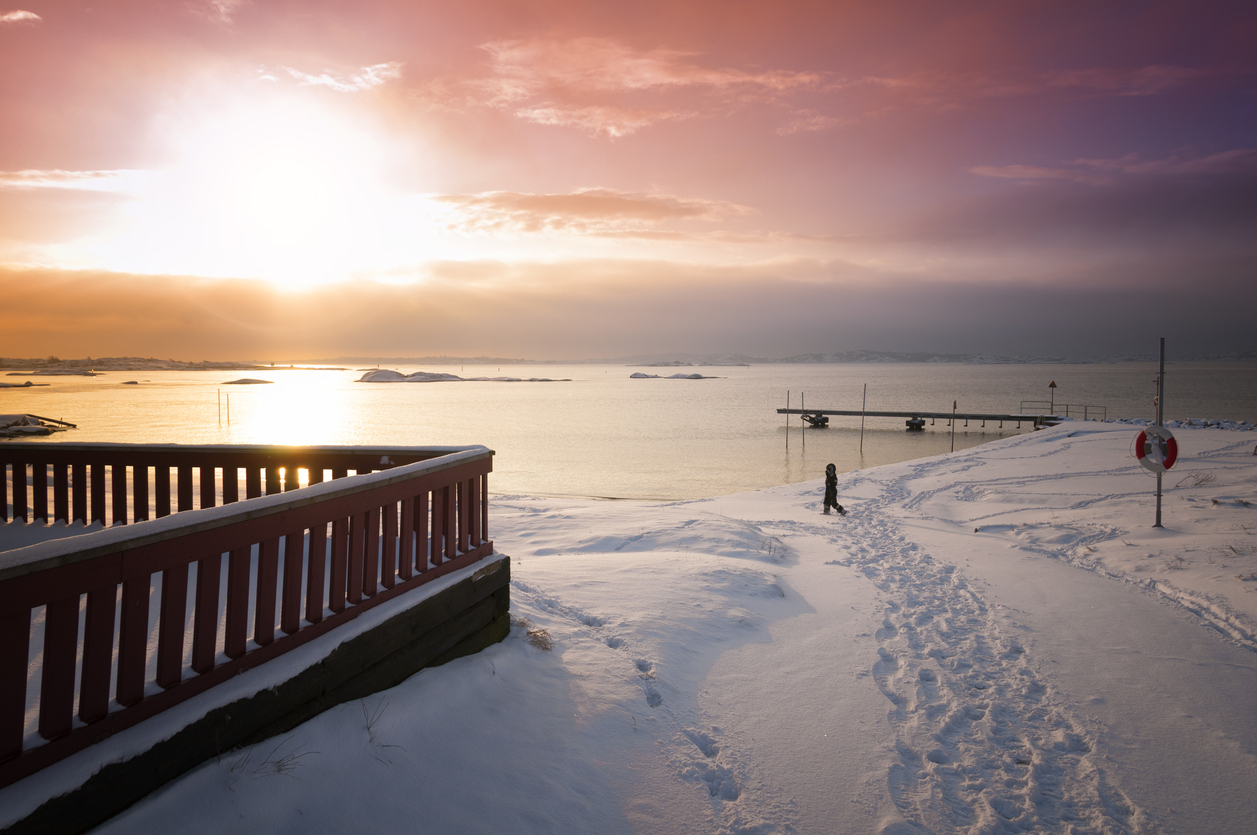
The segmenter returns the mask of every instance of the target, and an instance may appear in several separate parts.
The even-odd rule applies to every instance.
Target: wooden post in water
[[[865,421],[865,417],[864,412],[866,411],[867,399],[867,383],[865,383],[863,387],[862,412],[861,417],[860,451],[862,456],[863,444],[863,440]]]

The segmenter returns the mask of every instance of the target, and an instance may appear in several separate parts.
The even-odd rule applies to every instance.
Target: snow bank
[[[1173,420],[1165,421],[1164,425],[1172,429],[1184,428],[1189,429],[1209,428],[1236,431],[1251,431],[1257,427],[1248,421],[1235,421],[1193,418],[1184,420]],[[1122,419],[1110,419],[1104,422],[1136,426],[1147,426],[1156,422],[1148,419],[1127,418]]]
[[[503,644],[417,675],[390,691],[328,711],[284,736],[205,764],[98,830],[104,834],[169,829],[192,833],[359,829],[363,820],[384,831],[485,832],[713,833],[1242,832],[1257,818],[1257,579],[1257,475],[1249,436],[1209,428],[1182,433],[1178,465],[1165,477],[1164,528],[1153,528],[1155,483],[1129,454],[1135,426],[1075,422],[950,454],[840,475],[839,494],[849,516],[823,516],[821,480],[734,496],[666,504],[493,495],[490,528],[499,551],[512,555],[512,613],[519,623]]]

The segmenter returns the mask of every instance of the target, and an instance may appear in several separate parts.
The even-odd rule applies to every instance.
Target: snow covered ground
[[[1251,833],[1257,812],[1257,434],[1217,429],[1180,429],[1180,461],[1165,478],[1164,529],[1153,529],[1155,482],[1129,456],[1134,426],[1071,423],[960,452],[841,475],[838,494],[849,516],[821,515],[821,481],[673,505],[494,495],[491,536],[512,559],[512,612],[521,622],[499,646],[415,676],[393,689],[329,711],[285,736],[204,764],[100,828],[98,832],[353,831],[472,833],[1006,833]]]

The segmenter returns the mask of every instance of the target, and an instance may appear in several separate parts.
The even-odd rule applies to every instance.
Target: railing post
[[[27,503],[27,488],[26,463],[15,462],[12,467],[13,474],[12,478],[13,492],[12,504],[13,508],[13,520],[22,519],[24,523],[30,523],[31,520]]]
[[[320,522],[310,528],[307,561],[306,620],[313,624],[322,621],[324,607],[326,579],[327,543],[327,522]]]
[[[399,576],[403,582],[410,579],[414,574],[415,562],[417,550],[414,539],[415,505],[419,499],[412,497],[401,500],[400,525],[397,559]]]
[[[381,576],[380,539],[381,509],[377,507],[367,512],[365,520],[365,530],[364,553],[362,576],[362,590],[365,597],[374,596],[377,592]]]
[[[21,753],[23,742],[30,640],[30,609],[20,609],[0,615],[0,762]]]
[[[79,599],[78,594],[48,602],[45,608],[43,663],[38,726],[40,735],[46,739],[52,739],[69,732],[72,726],[78,627]]]
[[[204,673],[214,668],[216,650],[222,559],[222,554],[212,554],[197,561],[195,601],[191,666],[196,673]]]
[[[254,641],[261,646],[268,645],[274,641],[276,598],[278,577],[278,538],[271,537],[264,540],[258,545]]]
[[[48,487],[47,472],[47,463],[36,463],[32,465],[33,515],[34,519],[42,521],[47,525],[48,519],[48,510],[47,491]]]
[[[454,559],[457,555],[456,520],[456,513],[455,498],[456,488],[450,484],[440,488],[443,495],[443,538],[445,543],[444,556],[444,562]]]
[[[350,517],[349,524],[349,542],[347,584],[346,588],[348,601],[353,604],[361,603],[363,588],[363,573],[366,517],[366,513],[358,513]]]
[[[482,510],[483,506],[481,489],[483,476],[477,475],[470,480],[470,491],[469,512],[471,519],[471,525],[470,538],[472,547],[478,547],[484,540],[482,533]]]
[[[147,650],[149,602],[151,590],[151,575],[124,579],[119,634],[117,685],[115,697],[119,704],[129,706],[138,703],[143,697]]]
[[[172,507],[171,502],[171,487],[170,466],[163,464],[154,467],[155,514],[157,518],[162,518],[170,515]]]
[[[285,541],[281,604],[280,629],[287,634],[294,634],[299,630],[301,617],[301,588],[304,569],[303,553],[305,542],[304,531],[298,530],[285,534]]]
[[[117,601],[117,584],[111,581],[105,587],[88,592],[86,601],[81,682],[79,698],[79,717],[87,724],[103,719],[107,714],[114,647],[115,612]]]
[[[437,567],[443,562],[444,552],[445,506],[448,495],[448,488],[438,487],[431,491],[430,566]]]
[[[251,547],[232,549],[229,555],[228,570],[228,583],[226,599],[224,652],[230,658],[239,658],[245,654],[247,645],[248,623],[248,611],[251,559]]]
[[[91,463],[90,468],[91,482],[90,486],[91,502],[90,514],[87,524],[99,522],[103,527],[106,523],[105,478],[105,465],[100,463]]]
[[[430,562],[430,554],[433,550],[431,544],[429,493],[425,491],[418,494],[413,501],[413,516],[415,524],[415,545],[414,566],[416,572],[421,573],[428,570]]]
[[[156,681],[159,686],[168,689],[179,684],[182,679],[183,656],[186,625],[188,580],[189,576],[188,562],[166,567],[162,574],[162,584],[159,620]]]
[[[255,462],[253,465],[246,467],[246,498],[257,498],[262,495],[261,484],[261,470]]]
[[[457,497],[457,536],[456,551],[464,553],[470,550],[470,521],[471,517],[470,500],[470,482],[466,479],[460,479],[455,486]]]
[[[150,519],[148,473],[148,464],[133,464],[131,473],[133,505],[133,521],[145,521]]]
[[[193,509],[192,466],[184,464],[177,465],[177,511],[181,512]]]
[[[239,501],[239,471],[237,466],[224,466],[222,469],[222,482],[223,504],[225,505],[234,503]]]
[[[337,613],[344,610],[346,603],[347,553],[349,529],[349,520],[342,517],[332,521],[332,542],[330,568],[331,574],[328,606],[332,612]]]
[[[53,464],[53,522],[59,522],[70,523],[70,487],[69,468],[64,464]]]
[[[382,531],[380,549],[380,571],[381,583],[385,589],[392,588],[395,584],[397,575],[398,527],[398,511],[396,502],[390,502],[383,507],[382,523],[383,527]]]
[[[488,474],[486,473],[481,476],[481,541],[485,542],[490,539],[488,523],[489,515],[489,501]]]
[[[111,524],[116,525],[120,523],[124,525],[128,523],[127,502],[127,464],[116,461],[110,465],[111,477],[111,493],[112,517]]]
[[[212,465],[199,467],[200,505],[203,508],[216,506],[217,500],[216,467]]]

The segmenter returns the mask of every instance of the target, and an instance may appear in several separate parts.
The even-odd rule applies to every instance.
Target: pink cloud
[[[582,37],[566,40],[535,39],[497,40],[481,46],[490,56],[489,75],[457,81],[435,80],[426,84],[421,93],[433,106],[485,106],[511,111],[517,118],[538,124],[575,128],[590,134],[618,137],[629,135],[657,123],[717,112],[755,101],[782,101],[797,93],[820,90],[825,81],[823,74],[780,70],[750,70],[704,66],[696,61],[699,53],[660,48],[641,50],[609,38]],[[624,97],[634,97],[634,105],[624,104]]]
[[[666,222],[688,220],[717,221],[726,217],[754,213],[749,207],[722,201],[657,194],[632,193],[593,187],[565,194],[535,194],[515,192],[490,192],[472,195],[441,195],[433,198],[458,209],[454,227],[466,231],[504,231],[522,233],[537,233],[646,234],[653,227]]]
[[[748,72],[742,70],[704,67],[690,61],[697,53],[665,49],[637,50],[613,39],[585,37],[559,42],[541,39],[500,41],[485,44],[483,48],[490,52],[497,77],[514,81],[524,89],[546,89],[565,88],[590,91],[629,91],[676,87],[705,87],[714,89],[757,88],[780,92],[800,87],[816,87],[823,81],[819,74],[782,71]]]
[[[600,134],[614,138],[628,135],[658,122],[683,118],[691,114],[660,109],[630,108],[611,106],[581,106],[547,104],[520,108],[515,111],[516,117],[539,124],[578,128],[590,134]]]
[[[819,131],[850,123],[852,120],[840,118],[810,109],[802,109],[793,111],[789,122],[776,130],[779,135],[786,135],[803,132]]]
[[[40,170],[22,170],[10,172],[0,172],[0,189],[30,190],[41,189],[59,189],[93,191],[126,191],[137,176],[142,176],[142,172],[119,170],[89,171]]]
[[[35,24],[41,22],[42,18],[38,15],[32,12],[23,10],[17,10],[0,14],[0,25],[5,24]]]
[[[1053,168],[1018,164],[1003,166],[977,166],[969,169],[970,173],[980,176],[1011,179],[1026,182],[1051,179],[1063,180],[1094,185],[1111,185],[1121,176],[1182,176],[1200,174],[1222,174],[1246,172],[1257,172],[1257,149],[1245,148],[1192,157],[1174,156],[1153,160],[1145,160],[1134,154],[1108,159],[1079,159],[1062,167]]]
[[[361,68],[358,72],[337,74],[330,71],[314,74],[307,73],[285,66],[284,70],[304,86],[325,86],[340,92],[358,92],[374,88],[401,77],[402,62],[387,62]]]

